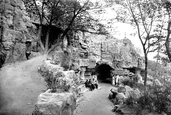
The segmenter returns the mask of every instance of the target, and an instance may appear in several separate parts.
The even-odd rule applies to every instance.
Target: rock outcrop
[[[26,13],[24,4],[22,0],[1,0],[0,3],[0,16],[1,16],[0,20],[1,38],[0,38],[3,42],[5,53],[7,56],[6,62],[13,62],[18,61],[26,59],[25,58],[24,53],[25,55],[25,40],[27,39],[31,39],[31,37],[29,35],[28,28],[31,27],[32,27],[32,25],[29,18]]]
[[[127,68],[131,67],[135,67],[139,66],[143,67],[143,63],[140,56],[137,51],[136,51],[134,46],[129,39],[124,39],[120,40],[113,37],[109,37],[100,35],[91,35],[87,34],[87,38],[89,42],[88,44],[89,48],[89,58],[97,59],[95,60],[97,61],[101,60],[103,61],[111,63],[111,61],[114,65],[113,66],[115,67],[115,62],[117,61],[122,63],[121,67],[127,67]]]
[[[42,115],[73,115],[74,111],[76,107],[76,100],[73,94],[71,93],[66,92],[62,93],[50,93],[47,92],[40,94],[38,98],[38,100],[36,104],[36,108],[35,112],[36,112]]]
[[[82,88],[79,77],[81,77],[75,74],[75,71],[71,70],[66,71],[59,65],[52,64],[50,60],[48,60],[44,62],[44,63],[38,70],[39,72],[45,80],[47,84],[48,88],[48,89],[46,92],[39,95],[38,100],[36,104],[36,108],[34,114],[49,115],[73,115],[76,105],[76,101],[79,96],[82,92],[81,88]]]
[[[133,67],[137,67],[138,66],[143,68],[143,60],[135,49],[134,45],[132,44],[130,40],[126,38],[121,40],[118,39],[110,36],[100,35],[91,34],[87,33],[81,34],[83,33],[77,33],[77,40],[80,44],[77,43],[77,48],[79,45],[78,52],[78,53],[82,54],[87,55],[86,53],[88,52],[88,57],[85,58],[90,59],[96,60],[96,62],[101,61],[103,61],[110,64],[113,63],[113,67],[115,68],[116,63],[119,62],[121,63],[122,67],[127,68]],[[81,50],[88,51],[83,53]],[[82,53],[80,53],[81,51]]]
[[[135,100],[139,99],[141,96],[141,94],[139,90],[137,89],[132,89],[132,88],[128,86],[123,86],[125,87],[119,87],[116,89],[111,89],[112,94],[113,93],[111,96],[111,93],[110,95],[110,99],[113,99],[111,97],[113,97],[113,96],[112,96],[114,93],[116,93],[116,97],[115,95],[114,98],[116,99],[116,103],[114,103],[115,105],[117,103],[122,104],[124,102],[125,102],[131,98],[133,98]]]

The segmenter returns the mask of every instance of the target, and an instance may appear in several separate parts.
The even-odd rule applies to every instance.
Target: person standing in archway
[[[115,85],[118,86],[119,86],[119,75],[116,75],[115,80]]]

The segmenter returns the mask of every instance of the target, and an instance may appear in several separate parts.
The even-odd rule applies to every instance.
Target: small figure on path
[[[31,40],[28,40],[25,42],[26,46],[26,52],[25,53],[27,61],[28,60],[31,53]]]
[[[92,84],[94,85],[95,89],[98,89],[98,82],[97,77],[93,72],[92,74]]]
[[[87,79],[85,83],[85,87],[90,89],[90,91],[94,90],[95,88],[95,87],[92,83],[91,79]]]

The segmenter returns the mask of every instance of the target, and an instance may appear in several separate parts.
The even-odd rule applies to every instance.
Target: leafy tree
[[[40,45],[44,53],[48,53],[58,46],[61,41],[69,41],[69,39],[67,36],[68,34],[72,35],[73,33],[78,31],[87,32],[97,33],[97,34],[101,33],[105,34],[108,32],[102,32],[104,31],[100,28],[103,28],[103,26],[98,24],[90,15],[88,12],[93,6],[89,0],[83,1],[81,2],[77,0],[25,0],[26,7],[27,11],[31,17],[34,17],[34,20],[39,20],[39,25],[38,40]],[[62,29],[63,31],[61,35],[57,38],[55,43],[53,44],[49,44],[49,35],[51,30],[51,26],[54,25]],[[45,43],[43,43],[41,39],[42,31],[42,25],[44,24],[48,25],[48,29],[46,35],[46,36],[44,39]],[[98,25],[99,31],[96,29],[94,29],[94,25]],[[89,31],[93,29],[96,31]]]
[[[166,28],[163,29],[167,31],[165,33],[167,34],[165,35],[166,37],[165,43],[166,51],[165,53],[169,56],[168,57],[171,62],[171,46],[170,41],[171,27],[171,2],[168,0],[162,0],[162,3],[164,10],[163,12],[165,13],[163,13],[165,17],[165,20],[163,21],[166,21]]]
[[[121,6],[119,10],[116,10],[119,12],[125,12],[123,13],[117,14],[117,20],[125,23],[129,23],[135,27],[136,27],[138,37],[140,41],[143,48],[143,51],[145,59],[145,70],[144,85],[146,85],[147,77],[148,58],[148,54],[157,50],[158,47],[154,47],[154,45],[156,45],[163,36],[161,36],[155,33],[154,28],[156,22],[158,18],[157,16],[157,12],[160,8],[158,4],[158,1],[153,0],[149,1],[145,0],[125,0],[123,1],[115,0],[115,3],[120,5]]]
[[[158,7],[160,7],[160,10],[156,11],[158,12],[158,19],[159,19],[158,21],[162,23],[157,23],[155,28],[157,29],[155,31],[159,33],[160,33],[161,36],[163,36],[163,39],[161,39],[160,44],[158,44],[160,48],[159,49],[159,53],[162,53],[162,55],[155,56],[161,59],[161,61],[168,62],[171,61],[171,45],[170,41],[171,27],[171,4],[170,0],[158,0]],[[168,56],[168,59],[164,56],[162,56],[163,54]],[[169,59],[169,61],[167,60]]]

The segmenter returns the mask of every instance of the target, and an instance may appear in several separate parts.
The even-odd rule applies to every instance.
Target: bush
[[[38,71],[40,74],[44,79],[47,85],[47,88],[50,89],[52,88],[53,78],[53,72],[52,72],[47,68],[43,66],[41,66],[38,70]]]
[[[166,87],[164,86],[160,87],[162,86],[153,86],[149,88],[147,93],[146,91],[143,96],[140,98],[139,99],[137,102],[141,107],[141,108],[150,110],[151,111],[161,113],[163,112],[167,114],[171,114],[170,110],[169,109],[171,106],[171,99],[170,97],[171,91],[170,87],[166,86]]]
[[[121,82],[124,86],[125,85],[132,87],[135,85],[135,82],[129,79],[126,79]]]
[[[133,107],[136,102],[136,99],[131,96],[130,97],[126,99],[125,104],[129,107]]]

